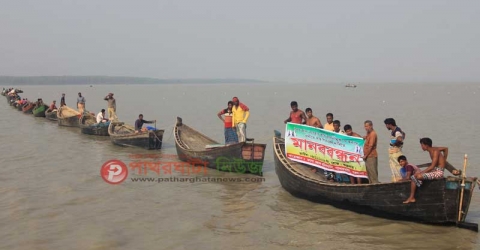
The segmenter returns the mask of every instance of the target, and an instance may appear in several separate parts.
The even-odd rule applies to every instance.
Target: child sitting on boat
[[[399,163],[401,167],[401,171],[400,172],[402,176],[402,180],[405,181],[410,181],[411,176],[416,174],[420,172],[419,168],[415,165],[409,163],[406,157],[407,156],[402,155],[400,156],[399,156],[397,160]]]

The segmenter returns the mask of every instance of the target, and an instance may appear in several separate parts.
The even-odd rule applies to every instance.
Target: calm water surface
[[[55,98],[58,104],[62,92],[66,93],[67,106],[74,107],[79,90],[86,97],[86,109],[96,113],[107,105],[103,98],[109,92],[115,92],[118,116],[121,120],[133,124],[139,113],[143,113],[145,119],[157,119],[156,127],[166,129],[162,151],[156,152],[164,157],[163,161],[172,161],[172,155],[176,154],[172,131],[177,116],[182,117],[185,123],[221,142],[223,138],[223,123],[215,116],[234,95],[252,109],[246,133],[258,142],[268,143],[264,168],[265,182],[259,183],[179,183],[137,183],[128,179],[120,185],[109,185],[99,175],[101,164],[114,158],[130,163],[129,154],[152,153],[139,149],[124,148],[113,145],[109,139],[83,135],[77,128],[59,127],[54,123],[15,111],[3,101],[0,105],[0,148],[3,155],[0,159],[0,249],[7,249],[414,249],[479,249],[479,234],[454,227],[442,227],[380,219],[309,202],[292,196],[281,188],[274,169],[271,140],[274,129],[284,130],[283,122],[289,114],[291,101],[296,100],[302,110],[310,106],[323,123],[327,112],[331,112],[344,125],[350,123],[356,132],[364,135],[363,120],[371,119],[379,136],[379,168],[381,181],[388,181],[391,176],[387,161],[388,132],[383,124],[384,118],[393,117],[401,128],[407,132],[404,152],[412,163],[429,163],[428,154],[422,151],[418,143],[419,137],[431,137],[434,145],[449,146],[449,162],[461,168],[465,152],[469,155],[468,176],[479,176],[480,143],[475,135],[479,123],[480,85],[452,84],[403,84],[399,85],[375,84],[360,85],[355,89],[346,88],[341,85],[247,84],[177,85],[159,85],[31,86],[20,86],[26,92],[21,95],[32,100],[41,97],[49,103]],[[467,220],[480,224],[480,198],[476,189]],[[210,170],[207,175],[215,177],[238,177],[238,175]]]

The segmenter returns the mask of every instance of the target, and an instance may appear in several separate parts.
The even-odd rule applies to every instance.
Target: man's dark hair
[[[339,120],[335,120],[334,119],[333,124],[336,125],[340,126],[340,121]]]
[[[139,118],[141,115],[143,118],[143,114],[139,114]]]
[[[388,118],[384,120],[384,122],[387,126],[388,125],[396,126],[396,123],[394,119],[392,118]]]
[[[430,147],[432,147],[432,140],[429,138],[421,138],[420,141],[420,143],[426,145]]]
[[[233,104],[234,106],[233,101],[228,101],[227,105],[231,104],[233,107]]]
[[[398,157],[397,160],[399,162],[402,160],[407,161],[407,160],[406,156],[402,155]]]
[[[105,112],[105,109],[102,109],[101,111],[102,113]]]
[[[310,108],[308,108],[304,111],[307,113],[308,112],[312,112],[312,109]]]
[[[333,118],[333,114],[331,113],[327,113],[326,117],[330,117],[329,116]]]
[[[296,101],[292,101],[291,104],[291,106],[298,106],[298,103]]]
[[[351,130],[352,130],[352,129],[351,125],[348,124],[344,126],[344,131]]]

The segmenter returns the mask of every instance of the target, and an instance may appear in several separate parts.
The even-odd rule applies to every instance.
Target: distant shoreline
[[[106,76],[0,76],[0,84],[3,85],[48,85],[98,85],[133,84],[183,84],[230,83],[268,83],[268,81],[264,81],[252,79],[228,79],[230,78],[220,79],[216,78],[210,79],[162,79],[142,77],[128,77]]]

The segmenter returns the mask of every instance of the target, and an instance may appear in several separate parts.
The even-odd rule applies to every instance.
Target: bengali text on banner
[[[346,174],[355,177],[368,178],[365,163],[362,158],[363,154],[364,138],[353,137],[321,129],[300,124],[287,123],[285,137],[285,150],[287,158],[291,160],[303,163],[329,171]]]

